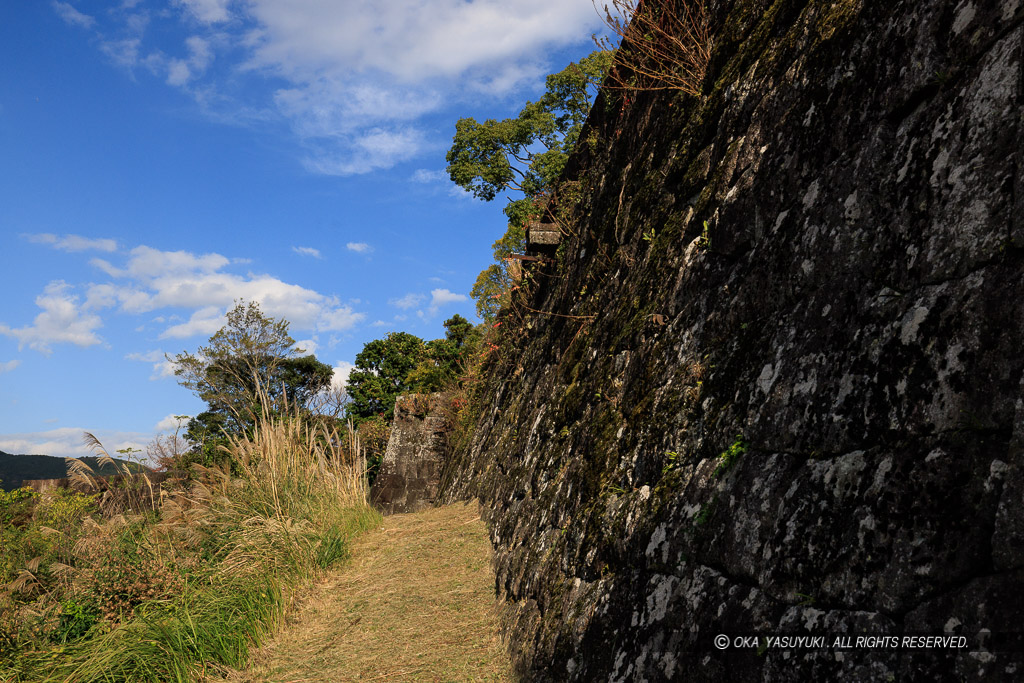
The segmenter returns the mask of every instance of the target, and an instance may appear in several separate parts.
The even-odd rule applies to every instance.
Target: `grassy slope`
[[[494,597],[494,577],[490,562],[491,547],[475,503],[455,505],[386,518],[380,528],[365,534],[352,544],[352,561],[316,586],[295,613],[290,625],[252,658],[250,668],[229,678],[236,683],[252,681],[512,681],[508,657],[498,637],[498,617]]]
[[[41,518],[0,541],[0,560],[8,559],[6,577],[16,579],[0,587],[0,681],[40,681],[126,683],[189,681],[245,664],[249,655],[280,623],[290,596],[305,590],[313,579],[347,556],[354,536],[380,525],[381,516],[366,503],[365,466],[361,456],[335,447],[343,441],[340,435],[296,417],[261,421],[253,436],[232,441],[230,454],[241,472],[230,481],[220,470],[197,468],[194,484],[162,496],[158,514],[120,516],[84,523],[81,510],[55,533],[40,532]],[[66,645],[56,645],[69,635],[68,624],[76,626]]]

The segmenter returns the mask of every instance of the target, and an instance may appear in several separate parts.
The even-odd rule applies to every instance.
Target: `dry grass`
[[[507,655],[499,639],[490,544],[476,502],[387,517],[379,529],[366,533],[352,544],[352,561],[313,587],[279,636],[252,657],[250,667],[229,677],[235,683],[258,681],[459,681],[513,681]]]
[[[246,664],[249,652],[281,623],[288,600],[349,555],[352,538],[381,524],[381,516],[366,502],[365,463],[358,448],[341,447],[354,441],[296,416],[265,418],[251,436],[231,440],[232,456],[240,475],[231,479],[225,469],[194,467],[195,478],[186,487],[157,496],[149,485],[134,487],[131,509],[146,509],[141,500],[154,508],[142,515],[118,515],[101,523],[88,516],[94,497],[61,494],[40,505],[38,519],[15,535],[0,527],[0,561],[18,572],[6,586],[0,585],[0,681],[96,681],[133,683],[196,680],[199,676]],[[90,444],[109,458],[94,436]],[[89,484],[90,471],[77,472]]]

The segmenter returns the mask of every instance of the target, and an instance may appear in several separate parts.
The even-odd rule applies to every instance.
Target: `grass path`
[[[503,682],[512,680],[507,654],[499,641],[490,545],[476,502],[387,517],[378,529],[365,533],[353,543],[351,561],[314,586],[277,637],[254,655],[248,669],[228,677],[232,682],[270,681],[293,683],[312,681],[360,681]]]

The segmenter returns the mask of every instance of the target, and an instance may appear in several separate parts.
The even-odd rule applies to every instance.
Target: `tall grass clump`
[[[379,523],[380,517],[367,503],[365,463],[351,428],[345,438],[315,418],[294,413],[286,416],[265,414],[249,434],[229,439],[226,453],[235,464],[234,471],[195,466],[190,479],[179,487],[153,496],[154,508],[136,516],[88,517],[63,544],[60,562],[41,559],[0,590],[0,630],[7,629],[7,652],[0,652],[0,681],[187,681],[245,664],[249,651],[280,623],[293,593],[324,569],[345,558],[351,537]],[[59,563],[60,582],[49,580]]]

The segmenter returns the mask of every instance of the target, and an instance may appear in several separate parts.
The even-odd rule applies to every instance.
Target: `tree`
[[[224,445],[228,436],[242,434],[249,430],[264,413],[274,414],[287,408],[299,411],[307,410],[316,395],[328,388],[334,371],[330,366],[320,362],[312,355],[303,356],[288,333],[289,322],[264,316],[256,302],[238,302],[227,314],[227,324],[210,338],[207,346],[200,347],[194,354],[184,352],[173,357],[179,383],[194,392],[207,403],[209,409],[189,420],[185,436],[194,444],[193,459],[209,464],[220,460],[219,446]]]
[[[569,154],[575,145],[591,105],[590,87],[600,82],[610,67],[614,54],[600,50],[546,78],[546,91],[537,102],[527,102],[517,117],[499,121],[490,119],[481,124],[471,117],[457,121],[453,145],[447,154],[448,172],[453,181],[479,198],[489,201],[494,199],[498,192],[508,189],[518,190],[531,197],[547,191],[563,170]]]
[[[546,78],[546,91],[537,102],[527,102],[517,117],[499,121],[490,119],[481,124],[471,117],[458,120],[452,146],[446,155],[451,180],[484,201],[491,201],[503,190],[521,191],[526,196],[514,200],[510,198],[504,210],[508,220],[507,232],[493,244],[495,262],[478,276],[470,295],[477,301],[477,313],[486,321],[492,320],[502,306],[513,281],[508,267],[508,256],[523,251],[527,224],[539,217],[578,140],[592,101],[591,87],[600,82],[608,71],[614,57],[614,52],[600,50]]]
[[[472,323],[459,314],[455,314],[443,323],[446,330],[446,340],[452,343],[457,349],[469,349],[473,347],[474,341],[479,338],[480,332]]]
[[[389,420],[393,417],[394,405],[398,395],[409,391],[412,387],[407,380],[410,373],[425,356],[426,347],[422,339],[405,332],[391,332],[385,338],[368,342],[356,357],[354,369],[350,372],[347,383],[347,390],[350,400],[348,407],[349,415],[359,420],[379,415]]]
[[[446,338],[425,342],[416,336],[403,332],[391,332],[383,339],[369,341],[355,358],[355,368],[350,373],[346,387],[349,400],[346,406],[348,415],[357,424],[370,483],[375,480],[387,445],[396,399],[404,393],[427,393],[445,390],[457,384],[470,356],[477,350],[482,333],[461,315],[457,314],[445,321]]]
[[[525,251],[525,228],[510,220],[505,234],[492,245],[494,261],[478,275],[470,292],[470,296],[474,299],[478,316],[486,321],[492,321],[503,307],[508,304],[509,292],[514,283],[507,260],[514,254]]]
[[[456,314],[444,323],[446,330],[445,338],[425,342],[425,356],[410,373],[407,378],[407,382],[415,393],[430,393],[449,389],[458,382],[472,353],[476,352],[482,333],[461,315]]]
[[[368,480],[371,485],[377,476],[387,445],[397,397],[412,390],[412,386],[408,381],[409,374],[426,355],[426,347],[422,339],[405,332],[391,332],[383,339],[369,341],[355,358],[355,367],[350,373],[346,385],[349,401],[346,406],[348,415],[357,425],[363,452],[366,459]]]

